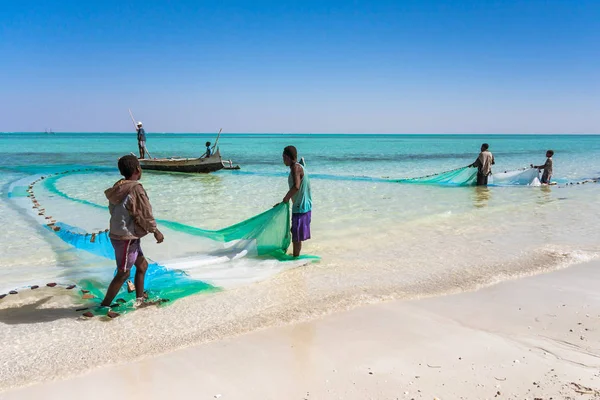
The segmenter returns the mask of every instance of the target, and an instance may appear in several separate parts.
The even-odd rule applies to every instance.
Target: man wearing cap
[[[139,151],[140,155],[140,159],[144,159],[145,157],[146,140],[146,136],[144,128],[142,127],[142,123],[141,121],[137,123],[137,135]]]

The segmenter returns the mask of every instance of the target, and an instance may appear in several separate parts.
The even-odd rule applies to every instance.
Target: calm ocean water
[[[557,177],[568,179],[576,179],[599,173],[600,137],[591,135],[351,135],[321,135],[223,134],[219,142],[224,158],[231,159],[242,165],[244,171],[265,172],[281,172],[280,157],[281,149],[288,144],[296,145],[301,155],[310,161],[311,172],[345,175],[357,175],[407,177],[438,172],[467,164],[476,158],[481,142],[489,142],[498,162],[497,169],[512,169],[543,162],[546,149],[551,148],[556,151]],[[0,167],[75,164],[113,166],[118,156],[138,151],[134,133],[61,133],[53,135],[28,133],[18,134],[0,133]],[[203,153],[206,140],[214,141],[216,134],[156,134],[148,133],[148,147],[153,157],[172,156],[193,157]]]
[[[597,184],[563,186],[568,182],[600,177],[600,136],[532,135],[222,135],[219,144],[223,157],[241,165],[242,171],[222,171],[208,175],[144,173],[143,182],[159,218],[211,229],[227,226],[266,210],[282,198],[286,190],[286,170],[281,161],[282,147],[293,143],[307,162],[314,192],[313,239],[306,244],[305,251],[322,257],[321,262],[285,270],[272,265],[254,269],[252,265],[210,272],[222,282],[223,292],[189,297],[163,309],[142,310],[107,324],[96,320],[83,323],[73,316],[73,299],[67,295],[55,296],[45,289],[7,297],[0,302],[0,341],[11,344],[0,349],[0,358],[11,361],[3,371],[21,371],[8,382],[0,378],[3,386],[22,384],[82,369],[70,362],[64,348],[84,349],[88,365],[99,365],[281,323],[312,318],[328,312],[382,300],[426,296],[473,289],[507,279],[561,268],[600,256],[596,228],[600,222],[597,211],[600,189]],[[3,290],[25,283],[65,277],[83,263],[89,263],[58,242],[11,203],[6,194],[9,183],[33,174],[85,166],[107,168],[86,174],[66,175],[57,182],[57,188],[72,198],[105,205],[103,191],[119,178],[115,167],[118,156],[137,151],[135,134],[81,133],[57,134],[1,134],[0,139],[0,221],[1,227],[0,279]],[[496,158],[495,172],[544,163],[546,149],[554,149],[554,179],[561,184],[553,187],[446,187],[394,184],[368,178],[401,178],[421,176],[465,166],[475,160],[482,142],[488,142]],[[46,195],[46,210],[59,220],[90,230],[105,229],[108,219],[107,210]],[[148,133],[148,148],[153,156],[198,156],[216,135]],[[146,255],[158,259],[193,251],[195,243],[165,229],[166,243],[160,246],[144,241]],[[133,339],[126,331],[141,324],[147,328]]]

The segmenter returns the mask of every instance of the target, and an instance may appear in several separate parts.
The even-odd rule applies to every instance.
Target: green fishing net
[[[286,251],[291,242],[290,223],[290,209],[288,204],[280,204],[275,207],[240,223],[218,230],[207,230],[171,221],[160,221],[158,225],[186,234],[224,244],[219,253],[219,259],[229,261],[247,257],[254,258],[272,259],[280,261],[316,260],[316,256],[305,255],[297,258],[287,255]],[[146,276],[148,302],[160,305],[203,291],[219,289],[211,285],[195,278],[186,272],[185,263],[174,263],[185,268],[170,268],[169,263],[165,265],[151,261]],[[114,252],[107,232],[88,233],[68,224],[57,222],[55,226],[55,232],[63,241],[80,250],[113,260]],[[104,294],[112,276],[108,274],[99,279],[86,279],[79,281],[78,285],[85,291],[86,297],[94,296],[94,300],[90,302],[94,313],[105,313],[105,309],[94,307]],[[124,287],[113,305],[113,311],[126,312],[134,309],[134,294],[127,293]],[[135,266],[131,273],[131,280],[135,274]]]
[[[394,180],[392,181],[399,183],[408,183],[428,185],[438,185],[461,186],[469,186],[474,184],[476,180],[477,170],[476,168],[463,167],[453,170],[421,177],[400,179]]]
[[[224,270],[236,263],[242,263],[242,270],[258,266],[266,262],[270,268],[275,264],[301,265],[317,259],[319,257],[307,255],[295,258],[285,253],[291,242],[291,213],[289,205],[282,203],[255,216],[234,225],[218,230],[208,230],[168,220],[157,220],[159,227],[171,229],[192,239],[187,241],[193,244],[197,237],[199,258],[156,262],[150,259],[145,281],[147,303],[162,306],[187,296],[201,292],[219,290],[219,287],[206,282],[197,271],[199,266],[219,264]],[[82,298],[81,306],[78,311],[91,313],[95,315],[105,315],[108,309],[98,307],[115,272],[114,251],[107,231],[90,232],[58,220],[47,226],[41,215],[38,219],[52,232],[75,251],[81,251],[94,256],[99,261],[89,268],[71,275],[68,270],[62,276],[61,288],[74,283],[78,288]],[[33,195],[26,191],[38,183],[42,182],[43,187],[53,196],[58,196],[69,201],[105,209],[106,207],[84,200],[73,198],[62,192],[56,186],[56,181],[65,174],[61,173],[28,183],[12,184],[10,194],[25,208],[32,209],[28,197],[16,196],[23,191],[35,201]],[[111,306],[111,310],[122,313],[136,309],[135,293],[128,293],[125,285],[120,292]],[[134,281],[135,269],[133,266],[130,278]],[[212,253],[206,250],[210,246]]]
[[[477,176],[477,168],[465,167],[456,169],[436,174],[421,177],[391,180],[394,182],[430,185],[455,186],[471,186],[475,185]],[[489,176],[488,185],[503,186],[524,186],[539,185],[539,170],[532,168],[527,168],[518,170],[495,172]]]

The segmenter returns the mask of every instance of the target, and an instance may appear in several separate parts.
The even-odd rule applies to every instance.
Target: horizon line
[[[490,135],[526,135],[530,136],[539,135],[585,135],[589,136],[600,135],[600,132],[592,133],[573,132],[557,133],[530,132],[518,133],[504,133],[500,132],[490,133],[468,132],[456,133],[448,133],[444,132],[438,133],[386,133],[374,132],[352,133],[337,132],[333,133],[321,132],[222,132],[221,135],[415,135],[475,135],[479,136]],[[0,131],[0,134],[46,134],[50,135],[55,134],[132,134],[136,131],[53,131],[49,133],[45,131]],[[148,131],[145,133],[165,135],[178,134],[216,135],[219,131],[209,132],[156,132]]]

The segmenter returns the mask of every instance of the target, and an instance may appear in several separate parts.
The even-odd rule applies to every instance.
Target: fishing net
[[[240,223],[218,230],[207,230],[171,221],[159,220],[160,225],[179,232],[208,239],[222,244],[224,249],[235,258],[242,256],[272,256],[278,259],[285,259],[284,254],[291,243],[290,222],[290,210],[288,204],[281,203],[275,207]],[[107,231],[89,233],[79,228],[60,222],[56,222],[53,229],[62,240],[76,248],[105,258],[114,259],[114,252]],[[302,256],[306,258],[315,258],[315,256]]]
[[[476,184],[477,168],[464,167],[453,170],[431,175],[421,177],[391,180],[392,182],[414,184],[452,186],[472,186]],[[539,173],[538,169],[528,168],[527,169],[494,173],[490,176],[488,181],[489,185],[508,186],[539,185]]]
[[[286,251],[291,242],[290,225],[290,210],[287,204],[280,205],[242,222],[220,230],[206,230],[171,221],[163,221],[159,224],[173,230],[213,241],[221,244],[217,252],[203,255],[201,259],[179,260],[162,263],[150,263],[146,276],[146,286],[149,301],[162,305],[164,300],[173,301],[203,291],[217,288],[205,282],[195,278],[193,269],[205,264],[218,262],[221,264],[247,257],[272,258],[277,261],[306,260],[316,259],[318,257],[306,255],[296,258],[286,255]],[[52,228],[61,239],[75,248],[114,261],[114,252],[107,231],[90,233],[64,223],[57,223]],[[104,294],[112,276],[105,274],[103,278],[91,279],[84,279],[77,284],[93,296],[96,302],[100,300]],[[119,295],[120,302],[112,304],[116,311],[123,312],[133,310],[134,294],[129,294],[123,289]],[[130,278],[134,279],[135,271],[134,266]],[[99,308],[98,313],[105,312]]]
[[[243,270],[263,265],[270,271],[278,270],[275,265],[288,264],[292,266],[304,264],[319,258],[307,255],[296,258],[286,255],[286,251],[291,243],[290,223],[291,213],[288,203],[279,205],[237,224],[218,230],[207,230],[168,220],[157,220],[158,225],[192,238],[188,243],[198,242],[198,250],[195,258],[155,262],[150,259],[145,281],[145,286],[149,304],[164,305],[171,301],[204,291],[221,289],[199,277],[206,273],[206,265],[221,265],[211,267],[210,272],[232,269],[232,265],[240,265]],[[75,251],[82,251],[99,259],[92,267],[82,267],[63,276],[64,282],[57,286],[71,288],[76,285],[81,291],[85,303],[83,308],[95,314],[105,314],[108,310],[98,307],[114,274],[114,251],[107,231],[90,232],[64,222],[45,219],[41,207],[33,194],[32,188],[41,181],[52,199],[58,197],[97,208],[107,207],[68,196],[56,187],[56,182],[63,173],[29,182],[24,181],[19,184],[13,184],[9,192],[18,204],[27,209],[29,213]],[[128,293],[124,285],[111,308],[120,313],[135,310],[135,293]],[[131,272],[130,278],[134,280],[135,266]],[[208,241],[212,251],[206,251]],[[31,202],[35,205],[32,211]]]
[[[467,186],[474,185],[476,180],[477,170],[476,168],[463,167],[453,170],[431,175],[421,177],[400,179],[394,180],[392,181],[399,183],[405,183],[429,185],[463,186]]]
[[[110,268],[106,268],[106,264],[114,267],[114,251],[107,231],[92,233],[88,233],[81,229],[62,222],[57,222],[47,227],[53,230],[58,237],[75,249],[109,260],[113,262],[100,263],[99,268],[87,268],[79,269],[76,276],[82,276],[82,279],[76,279],[78,286],[85,291],[93,293],[98,300],[102,298],[113,276]],[[171,270],[157,263],[150,262],[146,276],[146,287],[151,287],[149,293],[156,297],[175,299],[203,290],[213,288],[209,284],[192,279],[183,271]],[[122,293],[123,297],[133,300],[133,294]],[[131,274],[131,279],[135,274],[135,266]]]
[[[201,292],[216,291],[220,289],[205,282],[191,278],[183,271],[170,269],[156,263],[150,263],[145,276],[145,292],[148,304],[160,306],[168,304],[173,301]],[[107,288],[113,276],[107,277],[90,278],[79,280],[78,285],[85,297],[91,298],[79,311],[89,311],[96,315],[104,315],[108,310],[100,307],[99,303],[106,293]],[[126,313],[136,309],[136,292],[128,293],[124,286],[117,296],[110,308],[120,313]],[[136,272],[133,266],[131,280]]]
[[[532,168],[522,169],[524,170],[507,171],[498,173],[494,173],[490,178],[488,183],[499,186],[521,186],[525,185],[534,186],[540,185],[539,177],[539,173],[538,169]]]
[[[114,252],[107,232],[89,233],[82,229],[62,222],[56,222],[52,228],[56,235],[65,242],[76,248],[101,257],[110,259],[114,259]]]
[[[75,279],[75,283],[83,295],[83,307],[77,310],[90,312],[94,315],[104,315],[108,310],[98,306],[101,301],[113,276],[110,272],[114,266],[114,251],[107,231],[89,233],[81,229],[62,222],[57,222],[48,228],[53,230],[58,237],[75,249],[107,259],[107,263],[100,263],[94,268],[87,268],[77,272],[81,279]],[[145,279],[145,285],[148,304],[163,305],[175,300],[197,293],[210,290],[217,290],[217,288],[207,283],[189,276],[185,271],[172,269],[150,260]],[[113,310],[123,314],[136,309],[135,298],[135,292],[128,293],[124,286],[117,296],[117,300],[110,306]],[[135,272],[135,265],[131,272],[130,279],[134,280]]]
[[[232,226],[218,230],[208,230],[172,221],[161,219],[157,219],[158,224],[167,228],[190,235],[201,237],[226,244],[227,248],[233,253],[255,256],[271,256],[279,260],[287,260],[292,259],[284,253],[291,243],[290,222],[290,211],[288,206],[280,203],[278,206]],[[72,201],[98,208],[106,209],[107,207],[85,200],[72,197],[57,188],[56,183],[61,176],[57,175],[44,179],[44,187],[51,193]],[[67,237],[65,241],[72,243],[72,238]],[[303,256],[300,258],[317,258],[313,256]],[[87,232],[77,232],[85,235]],[[108,246],[112,249],[109,241]],[[97,249],[93,251],[101,251]]]
[[[206,230],[175,222],[160,220],[160,224],[176,231],[206,238],[223,243],[232,253],[256,256],[272,256],[281,260],[287,259],[285,251],[291,243],[290,210],[288,204],[282,203],[271,209],[244,221],[226,228],[218,230]],[[302,256],[308,259],[312,256]]]

